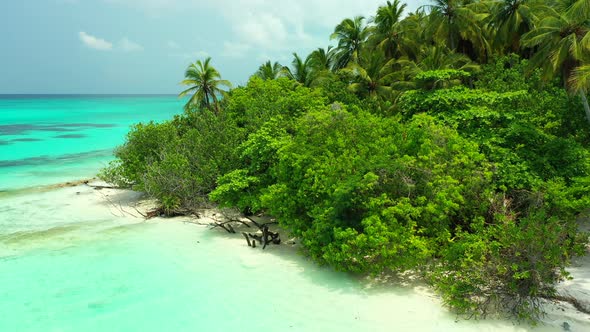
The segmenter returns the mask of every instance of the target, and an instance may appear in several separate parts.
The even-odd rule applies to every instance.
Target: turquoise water
[[[57,183],[92,176],[112,158],[113,148],[123,143],[125,135],[131,125],[138,122],[169,120],[175,114],[182,112],[183,101],[173,96],[0,96],[0,191]]]
[[[0,190],[9,191],[28,187],[0,197],[0,331],[353,331],[560,331],[562,316],[550,317],[547,324],[535,329],[505,321],[459,321],[442,307],[439,299],[421,284],[374,283],[318,266],[307,260],[290,245],[272,246],[265,250],[249,248],[240,236],[233,236],[185,222],[181,219],[166,220],[157,218],[148,222],[137,216],[133,207],[140,194],[121,191],[98,191],[86,186],[46,190],[42,185],[91,176],[111,158],[112,148],[121,142],[130,124],[138,121],[167,119],[181,109],[182,102],[172,97],[70,98],[0,99]],[[590,328],[588,321],[567,321],[578,331]]]

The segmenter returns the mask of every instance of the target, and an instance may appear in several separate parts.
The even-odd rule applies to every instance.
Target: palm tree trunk
[[[216,97],[215,93],[212,94],[213,104],[214,112],[217,116],[220,113],[218,101]]]
[[[210,109],[211,108],[210,103],[209,95],[207,91],[205,91],[205,99],[206,107]]]
[[[584,108],[585,109],[586,117],[590,125],[590,105],[588,104],[588,100],[586,96],[586,91],[583,89],[581,89],[580,92],[580,97],[581,97]]]

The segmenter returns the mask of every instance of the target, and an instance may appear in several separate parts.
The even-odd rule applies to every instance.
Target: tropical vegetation
[[[220,96],[224,96],[225,92],[221,87],[231,88],[231,83],[226,80],[222,80],[218,71],[210,64],[211,58],[207,57],[204,61],[198,60],[194,63],[190,64],[186,70],[185,75],[185,79],[179,83],[190,87],[182,92],[178,96],[184,96],[192,94],[184,108],[189,109],[194,107],[207,108],[218,113],[220,110],[217,102]]]
[[[107,181],[144,191],[158,199],[168,214],[189,213],[211,203],[238,209],[245,214],[264,213],[274,216],[284,228],[300,239],[305,253],[318,262],[346,272],[376,275],[412,272],[438,289],[446,305],[462,315],[481,317],[490,314],[507,314],[530,321],[542,315],[541,300],[556,296],[555,285],[568,276],[565,269],[572,257],[583,253],[588,237],[579,231],[576,219],[590,207],[590,108],[586,97],[590,87],[590,2],[586,0],[435,0],[411,13],[405,13],[406,6],[397,0],[379,6],[374,17],[346,18],[334,28],[335,47],[318,48],[305,57],[294,53],[291,68],[269,61],[261,65],[246,85],[224,92],[220,87],[229,85],[210,64],[210,59],[190,65],[183,83],[191,86],[181,96],[191,94],[184,113],[167,122],[135,125],[116,154],[117,159],[101,174]]]

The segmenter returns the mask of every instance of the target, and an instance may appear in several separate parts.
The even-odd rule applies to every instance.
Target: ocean
[[[66,95],[54,96],[40,95],[28,96],[0,95],[0,192],[62,182],[74,179],[94,176],[99,168],[103,167],[112,159],[113,149],[124,142],[125,135],[131,125],[138,122],[161,121],[172,118],[174,114],[182,113],[183,101],[174,96],[92,96]]]
[[[136,201],[140,194],[131,192],[102,193],[87,186],[56,188],[50,185],[92,177],[113,158],[113,149],[124,141],[125,134],[133,123],[169,119],[182,111],[182,101],[173,96],[1,96],[0,101],[0,331],[357,331],[559,331],[562,317],[556,316],[536,328],[498,320],[474,321],[459,320],[442,306],[440,299],[421,283],[378,283],[316,265],[289,245],[271,246],[265,250],[249,248],[242,238],[186,222],[181,218],[144,220],[125,207]]]

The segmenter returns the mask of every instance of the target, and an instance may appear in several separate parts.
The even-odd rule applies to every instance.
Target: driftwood
[[[259,225],[260,230],[262,231],[262,235],[247,233],[243,233],[245,237],[246,236],[258,241],[263,244],[263,249],[265,249],[267,245],[271,243],[276,244],[280,244],[281,241],[280,236],[278,232],[273,232],[268,229],[268,224],[265,224]]]
[[[164,208],[160,206],[155,208],[151,210],[149,210],[144,213],[143,213],[136,208],[138,207],[134,207],[135,210],[147,220],[157,217],[168,217],[184,216],[189,214],[184,212],[182,212],[172,211],[167,213]]]
[[[249,247],[251,247],[252,246],[249,235],[247,233],[243,232],[242,233],[242,234],[245,238]]]
[[[256,248],[256,243],[257,241],[262,244],[262,248],[265,249],[268,244],[281,244],[280,234],[277,232],[273,232],[269,230],[269,225],[279,224],[276,222],[258,223],[250,217],[243,217],[250,222],[247,222],[238,218],[229,218],[224,216],[227,220],[221,221],[214,218],[214,222],[206,223],[208,224],[198,223],[198,224],[210,226],[210,230],[218,227],[223,229],[227,232],[231,234],[237,233],[233,225],[231,224],[241,224],[249,228],[253,225],[258,228],[260,233],[241,232],[242,235],[246,240],[249,247]]]
[[[110,185],[100,185],[90,184],[88,180],[84,180],[82,183],[96,190],[109,189],[127,189],[118,186]]]
[[[545,299],[552,300],[554,300],[568,303],[572,305],[575,309],[582,313],[589,314],[590,314],[590,309],[583,304],[579,301],[579,300],[572,296],[562,295],[556,295],[552,297],[545,297]]]
[[[220,221],[216,220],[213,222],[206,225],[211,226],[211,229],[218,227],[220,227],[227,231],[229,233],[235,234],[236,232],[231,223],[239,223],[244,225],[249,228],[251,227],[247,222],[237,219],[232,219],[225,221]]]

